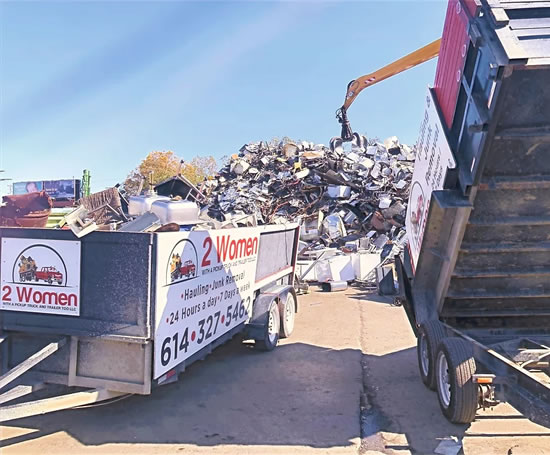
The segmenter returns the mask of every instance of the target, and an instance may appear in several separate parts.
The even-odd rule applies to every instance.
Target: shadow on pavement
[[[350,294],[349,297],[359,300],[367,300],[371,302],[381,303],[389,305],[393,305],[394,300],[392,296],[381,296],[375,293],[374,294],[368,291],[364,291],[359,293]]]
[[[420,380],[417,367],[416,348],[409,348],[382,355],[364,355],[363,362],[366,377],[368,401],[371,406],[362,416],[364,438],[368,439],[372,435],[379,431],[405,434],[408,442],[408,450],[419,454],[432,453],[441,440],[450,436],[463,437],[469,425],[455,425],[448,422],[441,413],[436,393],[427,389]],[[390,449],[389,445],[385,445],[385,449]]]
[[[352,284],[350,288],[354,292],[347,292],[346,294],[349,298],[353,298],[353,299],[387,304],[392,306],[394,301],[394,296],[383,296],[378,294],[378,290],[376,288],[366,287],[360,284]]]
[[[360,366],[362,352],[352,349],[334,350],[302,343],[282,344],[272,352],[261,353],[235,339],[218,349],[204,361],[190,366],[177,383],[156,388],[150,396],[134,396],[108,405],[64,411],[7,422],[3,425],[39,429],[32,433],[3,440],[0,447],[5,447],[61,431],[65,431],[84,445],[92,446],[109,443],[188,444],[200,446],[213,446],[222,444],[269,445],[301,445],[324,448],[352,446],[360,436],[359,402],[362,386]]]

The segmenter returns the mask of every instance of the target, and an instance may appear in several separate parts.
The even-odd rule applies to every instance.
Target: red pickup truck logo
[[[171,270],[171,277],[172,281],[178,280],[184,277],[189,278],[196,276],[196,266],[192,260],[186,260],[183,264],[179,254],[173,254],[170,266]]]
[[[57,284],[61,284],[63,280],[63,276],[61,272],[57,271],[55,267],[42,267],[40,270],[36,271],[35,281],[41,280],[49,283],[56,282]]]
[[[51,266],[38,268],[34,259],[30,256],[26,257],[21,255],[19,265],[19,278],[21,282],[42,281],[46,282],[49,284],[56,283],[61,285],[63,281],[63,274],[54,267]]]
[[[413,211],[411,215],[411,220],[414,225],[418,225],[419,226],[421,222],[423,217],[424,203],[423,195],[419,195],[417,199],[416,208],[416,212]]]

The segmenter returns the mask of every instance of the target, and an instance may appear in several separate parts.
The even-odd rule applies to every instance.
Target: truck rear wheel
[[[271,302],[269,309],[267,322],[265,326],[264,337],[255,341],[255,347],[261,350],[266,351],[271,351],[275,348],[277,344],[279,339],[280,321],[280,315],[277,302],[275,300]]]
[[[435,365],[437,348],[446,335],[444,327],[438,320],[430,320],[420,325],[417,340],[417,354],[419,371],[423,383],[431,390],[436,390]]]
[[[453,423],[470,423],[474,420],[477,409],[478,399],[478,386],[472,381],[476,370],[476,366],[471,345],[467,341],[456,338],[444,338],[439,346],[436,358],[436,374],[437,392],[441,410],[447,419]]]
[[[294,328],[296,308],[296,303],[294,294],[289,291],[285,299],[279,303],[280,321],[281,319],[280,328],[280,337],[285,338],[289,337],[292,333]]]

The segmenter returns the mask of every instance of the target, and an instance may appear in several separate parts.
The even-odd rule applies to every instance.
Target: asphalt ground
[[[432,454],[443,441],[455,436],[465,454],[533,455],[550,454],[550,430],[531,423],[507,405],[500,405],[493,410],[481,412],[472,425],[454,425],[447,422],[440,412],[436,394],[425,388],[418,375],[415,347],[416,341],[402,308],[391,306],[390,300],[355,289],[335,293],[313,292],[300,298],[300,311],[297,316],[295,331],[289,339],[281,340],[274,352],[262,353],[236,339],[219,348],[204,360],[193,365],[173,384],[160,387],[148,396],[133,396],[107,405],[63,411],[7,422],[0,429],[1,454],[173,454],[371,454]]]

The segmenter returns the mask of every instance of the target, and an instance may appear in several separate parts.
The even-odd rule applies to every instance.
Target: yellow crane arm
[[[347,110],[357,96],[362,90],[379,82],[427,61],[439,55],[441,39],[437,39],[431,43],[395,61],[372,73],[363,76],[349,83],[343,108]]]
[[[337,113],[338,120],[342,123],[342,140],[351,140],[352,136],[351,129],[347,120],[346,111],[362,90],[386,79],[438,56],[440,48],[441,39],[437,39],[431,43],[371,73],[352,81],[348,84],[345,101]]]

